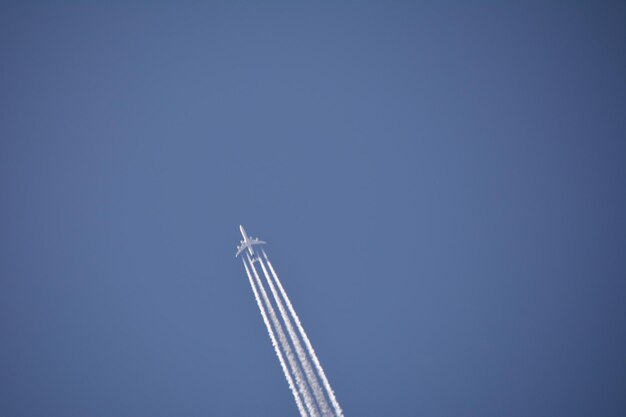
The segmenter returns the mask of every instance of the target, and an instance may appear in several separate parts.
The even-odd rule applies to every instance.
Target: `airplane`
[[[239,228],[242,235],[243,239],[237,249],[236,258],[243,252],[244,252],[247,248],[251,256],[254,256],[254,251],[252,247],[254,245],[264,244],[267,242],[262,241],[257,238],[252,238],[248,236],[245,230],[241,224]]]

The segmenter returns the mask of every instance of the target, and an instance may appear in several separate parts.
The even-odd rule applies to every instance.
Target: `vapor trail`
[[[319,360],[309,339],[301,323],[299,318],[288,297],[274,269],[265,252],[262,250],[263,255],[278,287],[296,324],[301,336],[314,363],[317,371],[320,377],[333,406],[337,417],[343,417],[343,412],[336,398]]]
[[[251,274],[245,261],[242,259],[248,278],[264,323],[267,329],[273,346],[290,389],[293,395],[300,413],[301,417],[309,417],[303,405],[299,394],[294,385],[294,381],[290,374],[279,346],[277,342],[276,337],[269,321],[264,307],[263,306]]]
[[[308,387],[294,356],[281,324],[277,317],[274,309],[268,297],[263,285],[248,253],[246,255],[250,266],[252,270],[258,286],[275,328],[282,347],[285,352],[292,371],[294,375],[297,386],[298,385],[300,394],[303,396],[306,407],[309,413],[313,417],[319,417],[319,414],[309,391]]]
[[[267,270],[262,259],[259,258],[258,261],[264,273],[267,282],[275,300],[288,332],[290,338],[295,348],[297,355],[304,370],[308,381],[312,389],[316,400],[321,409],[323,416],[333,416],[314,372],[292,324],[288,314]]]

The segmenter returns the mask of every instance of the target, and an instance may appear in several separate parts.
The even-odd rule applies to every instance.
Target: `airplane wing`
[[[262,244],[266,244],[266,242],[262,241],[257,238],[252,238],[254,239],[249,239],[248,241],[241,244],[238,248],[236,255],[237,258],[245,249],[250,248],[254,245]]]

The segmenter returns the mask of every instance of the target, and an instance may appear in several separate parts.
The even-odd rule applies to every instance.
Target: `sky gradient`
[[[298,413],[271,346],[241,264],[234,256],[241,223],[251,235],[269,241],[266,249],[308,333],[346,416],[622,416],[626,415],[626,9],[621,2],[502,4],[489,2],[296,4],[275,2],[262,6],[240,2],[95,4],[1,2],[0,17],[0,415],[34,417],[289,416]]]

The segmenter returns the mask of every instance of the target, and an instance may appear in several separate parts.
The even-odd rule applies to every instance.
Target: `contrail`
[[[288,342],[281,324],[277,317],[274,309],[261,282],[261,281],[249,255],[246,253],[249,264],[254,274],[256,281],[277,333],[282,347],[285,352],[300,392],[304,399],[307,410],[312,417],[319,417],[319,415],[308,388]]]
[[[288,297],[275,271],[264,250],[262,250],[263,255],[278,287],[296,324],[301,336],[314,363],[317,371],[320,377],[333,406],[337,417],[343,417],[343,412],[336,398],[319,360],[307,335],[301,323],[299,318]]]
[[[245,261],[242,259],[247,275],[263,320],[268,332],[273,346],[290,389],[293,395],[300,413],[301,417],[309,417],[303,405],[299,395],[294,385],[294,381],[290,374],[270,323],[258,293],[251,274]]]
[[[287,329],[289,336],[295,348],[297,355],[304,370],[308,381],[312,389],[316,400],[321,409],[323,416],[332,416],[332,413],[325,398],[316,376],[306,355],[298,337],[294,329],[288,314],[267,270],[262,259],[258,258],[258,261],[262,269],[266,279]]]

